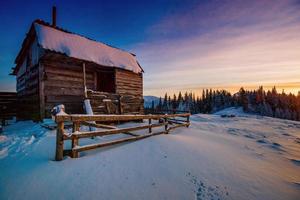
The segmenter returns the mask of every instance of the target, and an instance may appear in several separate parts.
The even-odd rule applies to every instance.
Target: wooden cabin
[[[59,104],[64,104],[66,113],[84,113],[83,102],[85,98],[90,98],[94,114],[143,114],[143,70],[136,59],[135,55],[125,51],[62,29],[56,26],[56,20],[54,19],[52,25],[41,20],[35,20],[32,24],[29,31],[15,60],[16,65],[12,70],[12,75],[16,75],[17,103],[17,119],[29,119],[40,120],[46,117],[50,117],[50,112],[53,107]]]

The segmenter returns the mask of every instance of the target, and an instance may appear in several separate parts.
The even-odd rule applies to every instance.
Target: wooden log
[[[83,78],[82,77],[82,65],[81,67],[74,70],[74,66],[71,66],[71,68],[65,68],[64,66],[60,66],[63,64],[58,64],[59,66],[50,65],[47,63],[45,67],[45,71],[46,73],[50,73],[60,75],[71,77]],[[94,74],[86,72],[86,78],[89,79],[93,79],[93,75]]]
[[[123,134],[134,136],[141,136],[139,134],[135,134],[130,132],[124,132]]]
[[[166,132],[166,134],[168,134],[168,118],[167,117],[164,118],[164,123],[165,123],[165,132]],[[165,115],[166,116],[166,115]]]
[[[106,135],[119,134],[126,132],[135,131],[144,129],[148,129],[149,127],[149,125],[142,125],[144,126],[140,126],[125,128],[120,128],[109,130],[99,131],[81,132],[73,133],[74,137],[81,138],[85,138],[97,136],[102,136]],[[150,126],[155,127],[159,127],[165,125],[165,123],[159,123],[157,124],[153,124]]]
[[[111,141],[110,142],[94,144],[82,146],[78,146],[73,150],[80,152],[88,150],[92,150],[93,149],[102,147],[109,146],[121,143],[132,141],[134,141],[146,138],[152,136],[161,134],[166,132],[156,132],[158,133],[147,134],[134,137],[127,138]]]
[[[152,120],[153,119],[149,118],[149,133],[152,133]]]
[[[56,120],[60,121],[62,120],[66,120],[66,119],[74,121],[97,121],[102,122],[115,121],[131,121],[145,119],[156,119],[163,118],[168,117],[166,118],[177,117],[185,117],[191,114],[189,113],[183,113],[179,114],[172,114],[166,115],[162,114],[156,115],[138,115],[140,114],[134,115],[80,115],[76,114],[68,115],[61,116],[61,115],[56,117]]]
[[[69,115],[56,115],[55,118],[56,123],[67,121],[71,121],[71,116]]]
[[[168,122],[170,124],[184,124],[188,122],[184,121],[186,122],[179,122],[176,120],[169,119]]]
[[[77,137],[73,137],[72,135],[71,139],[72,137],[72,152],[71,156],[72,158],[76,158],[80,156],[79,155],[78,152],[73,150],[77,145],[78,147],[79,142]],[[73,132],[78,132],[80,129],[80,122],[74,122],[73,125]]]
[[[114,126],[111,126],[103,124],[97,124],[84,121],[85,122],[82,122],[80,123],[86,126],[91,126],[97,128],[113,129],[114,129],[118,128]]]
[[[68,76],[59,74],[56,74],[49,72],[46,73],[47,80],[56,81],[72,81],[80,83],[84,84],[83,83],[82,75],[81,77]],[[93,79],[87,79],[87,83],[89,83],[93,84]]]
[[[182,122],[182,123],[185,123],[188,122],[187,120],[182,120],[182,119],[174,118],[174,119],[171,119],[172,121],[176,121],[176,122]],[[170,119],[169,120],[170,120]]]
[[[64,131],[64,123],[65,122],[62,121],[58,122],[58,123],[56,139],[56,153],[55,160],[58,161],[62,160],[63,159],[64,137],[63,139]]]
[[[168,132],[176,128],[186,126],[187,128],[190,124],[191,123],[187,123],[183,124],[178,124],[174,126],[168,128]]]
[[[69,96],[73,95],[74,96],[83,96],[84,98],[84,93],[83,88],[72,88],[64,87],[63,85],[60,87],[53,87],[45,85],[45,95],[48,96],[56,95],[57,96],[65,96],[63,95]]]

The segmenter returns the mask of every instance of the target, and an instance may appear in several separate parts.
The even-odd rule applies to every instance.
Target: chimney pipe
[[[52,9],[52,26],[55,27],[56,27],[56,6],[53,6]]]

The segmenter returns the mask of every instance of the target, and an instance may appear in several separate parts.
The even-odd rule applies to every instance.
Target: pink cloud
[[[300,14],[292,1],[258,1],[253,3],[244,1],[231,1],[212,9],[207,5],[196,6],[188,13],[179,13],[168,16],[155,26],[151,27],[150,31],[162,31],[166,33],[174,31],[188,32],[191,27],[198,29],[213,26],[210,30],[202,31],[192,31],[192,35],[185,35],[173,38],[157,37],[154,32],[155,40],[150,39],[146,42],[133,47],[145,69],[145,94],[161,94],[169,90],[193,90],[200,87],[219,87],[231,85],[271,84],[295,82],[300,82]],[[205,18],[200,11],[207,8],[209,16]],[[215,24],[221,24],[221,27],[214,27]]]

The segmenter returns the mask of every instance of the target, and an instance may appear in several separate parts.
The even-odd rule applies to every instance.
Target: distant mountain
[[[153,96],[144,96],[144,107],[149,108],[152,106],[152,101],[154,102],[154,106],[158,105],[159,101],[159,97]]]

